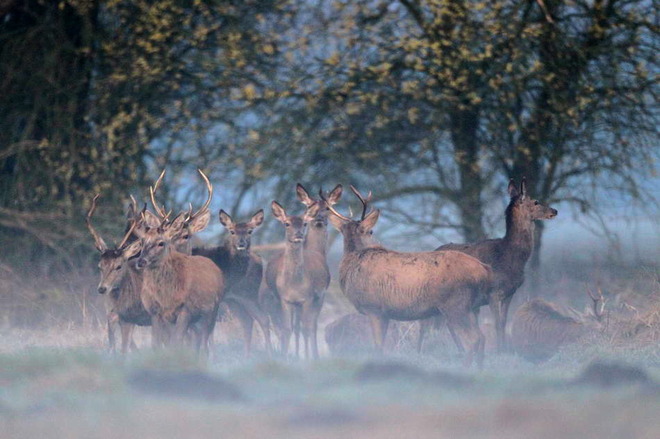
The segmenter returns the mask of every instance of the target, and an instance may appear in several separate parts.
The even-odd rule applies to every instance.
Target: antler
[[[156,213],[162,218],[167,218],[172,211],[166,214],[164,207],[159,207],[155,199],[155,193],[164,177],[166,169],[163,170],[155,183],[153,187],[150,187],[150,196],[152,204]]]
[[[319,194],[321,199],[326,202],[326,205],[330,211],[332,213],[338,217],[346,221],[353,221],[352,218],[347,217],[335,210],[330,203],[327,202],[327,200],[321,191]]]
[[[213,192],[213,188],[208,178],[201,169],[198,169],[199,174],[201,175],[205,182],[207,189],[208,193],[208,197],[204,205],[196,212],[192,215],[192,204],[190,204],[189,214],[188,215],[187,222],[193,219],[201,214],[208,209],[212,199]]]
[[[361,202],[363,206],[363,208],[361,216],[361,221],[362,219],[363,221],[367,214],[367,210],[368,204],[371,200],[372,196],[371,190],[368,194],[366,199],[362,196],[360,192],[352,185],[350,185],[350,187],[353,192],[358,198]]]
[[[123,249],[127,241],[132,234],[136,228],[138,224],[138,219],[134,217],[131,221],[131,225],[128,230],[126,234],[124,236],[121,242],[117,245],[117,249]]]
[[[600,288],[597,288],[598,294],[593,293],[592,289],[587,287],[587,292],[592,300],[593,302],[593,309],[595,317],[599,319],[603,318],[604,312],[604,306],[606,301],[604,297]],[[600,302],[600,307],[598,306]]]
[[[87,214],[86,219],[86,223],[89,230],[95,241],[95,245],[97,249],[101,252],[107,251],[107,246],[102,237],[98,234],[94,228],[91,223],[91,219],[96,209],[96,202],[100,195],[101,194],[97,194],[93,199],[90,209]]]

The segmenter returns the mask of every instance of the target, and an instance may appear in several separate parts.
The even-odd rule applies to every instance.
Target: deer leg
[[[116,343],[115,332],[116,326],[119,320],[119,316],[113,311],[110,311],[107,316],[107,329],[109,349],[112,352],[114,352],[116,348]]]
[[[475,358],[478,367],[481,369],[483,366],[485,338],[478,325],[477,316],[472,310],[464,314],[453,314],[448,317],[447,324],[454,329],[458,337],[462,340],[463,344],[466,348],[466,353],[464,361],[464,366],[469,367]]]
[[[305,358],[310,360],[310,343],[311,345],[311,351],[315,360],[319,358],[318,354],[317,337],[317,323],[320,310],[319,299],[307,301],[302,305],[302,328],[305,347]]]
[[[119,323],[121,334],[121,353],[126,355],[128,348],[132,341],[132,334],[134,325],[130,323],[120,321]]]
[[[263,333],[266,347],[268,354],[271,355],[272,351],[272,347],[270,337],[270,326],[269,322],[268,317],[265,312],[261,309],[259,305],[253,301],[249,300],[240,300],[239,304],[240,303],[253,320],[256,320],[261,329]]]
[[[489,306],[494,319],[496,333],[497,349],[498,353],[503,353],[504,351],[505,338],[503,322],[502,314],[503,304],[502,294],[495,294],[490,297]]]
[[[501,329],[503,341],[503,348],[505,352],[511,352],[510,345],[506,335],[506,326],[508,318],[508,312],[515,290],[508,293],[503,300],[501,310]]]
[[[251,350],[251,345],[253,325],[254,321],[252,317],[242,305],[236,302],[232,302],[230,306],[232,312],[239,320],[242,328],[244,339],[244,352],[246,357],[249,357]]]
[[[174,342],[180,346],[184,345],[186,334],[190,326],[191,314],[185,309],[181,309],[176,318],[176,322],[174,326]]]
[[[423,346],[423,341],[426,334],[429,330],[432,325],[432,318],[427,318],[429,319],[424,319],[419,321],[419,333],[417,343],[417,354],[421,354]]]
[[[296,304],[294,308],[293,315],[293,323],[292,321],[294,335],[295,339],[295,352],[296,358],[300,358],[299,348],[300,346],[301,322],[301,315],[302,311],[300,305]]]
[[[370,314],[369,317],[374,339],[374,343],[376,348],[379,353],[383,353],[387,329],[390,320],[382,316]]]
[[[289,303],[285,301],[281,301],[282,309],[282,317],[281,342],[281,351],[284,356],[286,356],[288,352],[288,347],[293,327],[293,322],[295,314],[295,305]]]

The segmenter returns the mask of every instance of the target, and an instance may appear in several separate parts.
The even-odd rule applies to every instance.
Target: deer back
[[[458,252],[447,251],[441,252],[401,253],[378,247],[345,254],[340,267],[340,283],[344,292],[358,310],[381,309],[394,318],[403,319],[416,319],[431,315],[440,310],[448,311],[455,307],[471,307],[477,300],[482,300],[492,283],[492,269],[471,256]],[[456,290],[467,291],[464,295],[455,294]]]

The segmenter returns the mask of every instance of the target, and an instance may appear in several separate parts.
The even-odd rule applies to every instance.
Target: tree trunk
[[[454,152],[460,179],[460,194],[456,200],[461,218],[462,233],[466,242],[473,242],[486,238],[483,226],[483,212],[481,198],[483,184],[479,159],[479,147],[477,137],[479,118],[479,110],[473,107],[466,110],[456,110],[450,115],[451,127],[451,136],[454,148]]]

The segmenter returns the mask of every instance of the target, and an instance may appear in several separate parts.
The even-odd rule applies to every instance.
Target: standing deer
[[[484,353],[484,337],[478,326],[476,311],[478,306],[485,298],[493,283],[493,273],[489,266],[464,253],[448,251],[405,253],[389,250],[375,243],[372,236],[372,230],[379,218],[379,210],[373,210],[367,213],[367,207],[370,196],[366,199],[351,185],[352,190],[363,205],[361,220],[356,220],[343,216],[330,206],[330,210],[334,215],[329,220],[343,234],[344,252],[340,266],[340,284],[343,292],[359,312],[369,317],[376,347],[382,352],[389,320],[417,320],[440,314],[445,316],[449,325],[467,348],[466,365],[470,365],[475,357],[478,366],[482,368]]]
[[[201,349],[208,355],[208,340],[214,328],[219,304],[224,295],[225,284],[223,274],[214,262],[204,256],[192,256],[179,252],[175,248],[191,219],[202,216],[199,210],[194,214],[180,214],[170,222],[164,219],[158,227],[149,227],[145,230],[136,229],[141,239],[142,247],[137,265],[143,272],[142,302],[152,318],[155,332],[160,343],[167,341],[173,327],[175,342],[182,343],[186,333],[190,328],[197,334],[197,351]],[[212,186],[204,174],[199,171],[206,182],[210,197],[200,211],[207,208],[212,196]]]
[[[135,348],[132,338],[132,333],[135,326],[151,326],[151,317],[143,307],[140,295],[142,287],[142,281],[141,274],[136,270],[134,257],[140,252],[140,243],[134,234],[137,223],[136,217],[137,213],[135,201],[129,214],[129,225],[121,242],[115,248],[109,249],[104,240],[93,227],[91,220],[96,208],[96,203],[100,195],[96,195],[87,214],[86,221],[88,229],[95,241],[95,245],[101,256],[99,267],[101,278],[98,287],[98,293],[103,294],[108,293],[111,306],[107,321],[108,340],[111,351],[115,349],[115,334],[114,325],[118,324],[121,331],[121,353],[126,354],[128,347]]]
[[[508,309],[514,294],[524,281],[524,268],[532,252],[534,244],[534,221],[554,218],[558,214],[557,210],[544,205],[538,201],[530,198],[527,194],[525,177],[523,177],[519,190],[511,178],[508,188],[510,202],[506,210],[506,235],[502,238],[490,239],[470,244],[456,244],[452,243],[441,246],[435,250],[455,250],[475,257],[493,268],[495,276],[495,286],[489,295],[488,301],[495,323],[498,351],[503,352],[506,348],[506,336],[505,331],[507,319]],[[420,332],[420,337],[424,336],[425,329],[429,326],[425,325]]]
[[[314,199],[299,182],[296,187],[296,193],[299,200],[308,208],[314,206],[318,207],[317,213],[311,222],[304,239],[304,251],[308,259],[318,260],[319,263],[310,265],[309,269],[316,270],[316,273],[311,273],[311,277],[318,280],[317,291],[324,291],[328,289],[330,278],[325,274],[330,272],[327,265],[327,245],[328,235],[327,228],[329,211],[328,206],[336,204],[342,196],[342,186],[338,185],[323,199]],[[284,258],[284,251],[275,254],[268,265],[266,271],[259,295],[262,308],[268,311],[275,326],[279,331],[282,340],[283,326],[281,319],[282,305],[278,299],[276,283],[277,273],[281,271]],[[296,356],[299,352],[299,331],[295,331]],[[323,197],[322,190],[318,194]]]
[[[248,222],[235,223],[229,214],[220,209],[219,217],[222,224],[229,232],[228,238],[222,246],[208,249],[204,248],[193,248],[193,255],[199,255],[207,257],[216,263],[225,276],[226,284],[225,300],[233,313],[239,320],[243,329],[245,344],[245,354],[249,355],[251,348],[252,333],[254,319],[258,322],[263,332],[267,351],[271,353],[270,330],[268,316],[260,307],[258,297],[263,274],[263,265],[261,257],[251,251],[251,237],[254,230],[262,224],[264,217],[264,211],[260,210],[254,214]]]
[[[281,335],[280,339],[282,353],[286,355],[291,335],[294,331],[296,342],[296,355],[299,350],[299,333],[302,327],[306,359],[310,357],[310,343],[313,357],[318,359],[317,330],[318,318],[323,302],[330,275],[323,255],[317,252],[305,251],[304,246],[305,233],[309,222],[313,221],[321,207],[317,204],[308,207],[302,216],[288,215],[282,206],[273,200],[271,206],[274,217],[282,223],[285,229],[285,250],[281,256],[269,262],[263,288],[269,288],[274,291],[281,308],[280,318],[274,320],[281,323]],[[273,263],[276,269],[270,268]],[[262,290],[260,297],[264,295]]]
[[[557,306],[542,299],[534,299],[520,306],[514,315],[512,326],[512,344],[515,351],[526,359],[536,362],[546,360],[556,353],[560,346],[574,342],[580,338],[596,330],[602,329],[603,323],[605,300],[600,289],[596,295],[587,289],[587,291],[592,301],[592,309],[582,313],[572,310],[573,316],[568,315],[560,310]]]

